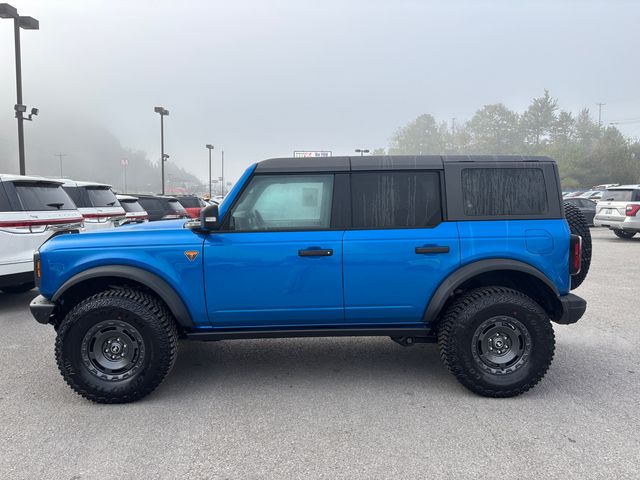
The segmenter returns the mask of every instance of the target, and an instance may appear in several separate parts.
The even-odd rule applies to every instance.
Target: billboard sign
[[[332,156],[332,152],[330,151],[294,151],[294,157],[297,158],[301,158],[322,157],[328,157]]]

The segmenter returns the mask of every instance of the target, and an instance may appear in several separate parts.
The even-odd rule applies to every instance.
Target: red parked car
[[[187,195],[183,196],[174,196],[178,201],[186,210],[189,217],[194,218],[199,218],[200,213],[201,209],[207,205],[202,198],[193,195]]]

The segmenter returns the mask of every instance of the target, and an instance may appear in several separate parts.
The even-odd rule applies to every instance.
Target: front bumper
[[[562,307],[562,311],[561,316],[554,322],[561,324],[572,324],[577,322],[582,317],[586,310],[587,302],[582,298],[572,293],[559,297]]]
[[[42,324],[46,324],[50,323],[51,317],[56,306],[56,304],[52,302],[43,296],[39,295],[31,301],[29,308],[32,315],[36,321]]]

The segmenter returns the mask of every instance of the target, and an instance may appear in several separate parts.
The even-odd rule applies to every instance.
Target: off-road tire
[[[580,286],[587,276],[590,267],[592,252],[592,244],[590,232],[587,221],[581,211],[575,205],[565,202],[564,205],[565,216],[570,228],[571,233],[582,237],[581,269],[579,273],[571,276],[571,288],[572,290]]]
[[[472,290],[462,295],[448,307],[438,327],[438,340],[441,356],[449,371],[468,389],[483,396],[492,397],[510,397],[520,395],[535,386],[545,375],[553,358],[555,346],[555,338],[551,323],[545,311],[532,299],[518,291],[502,287],[485,287]],[[494,319],[508,319],[522,328],[521,344],[527,355],[503,370],[490,368],[480,357],[476,332],[489,322],[495,323]],[[486,328],[487,333],[493,330]]]
[[[68,313],[59,325],[55,348],[56,362],[61,373],[68,385],[76,392],[87,399],[99,403],[125,403],[140,399],[151,393],[163,380],[174,364],[177,351],[177,333],[174,319],[164,304],[154,297],[138,290],[119,288],[100,292],[80,302]],[[121,336],[124,340],[119,351],[132,357],[130,364],[135,365],[119,375],[117,370],[103,370],[101,364],[111,361],[97,356],[103,352],[102,347],[98,348],[100,341],[90,335],[100,335],[106,347],[108,334]],[[127,341],[131,347],[127,352]],[[126,358],[118,361],[124,362],[130,359]]]
[[[630,239],[634,237],[636,233],[637,232],[629,232],[621,230],[613,230],[613,233],[618,237],[622,239]]]
[[[1,288],[0,289],[2,291],[5,293],[14,294],[24,293],[32,290],[35,286],[35,282],[29,282],[19,285],[6,286]]]

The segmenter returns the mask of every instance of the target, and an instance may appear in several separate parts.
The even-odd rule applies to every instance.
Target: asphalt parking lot
[[[505,478],[640,478],[640,327],[636,279],[640,278],[640,238],[625,242],[604,229],[594,229],[594,260],[587,282],[575,292],[589,301],[587,314],[576,326],[554,326],[557,339],[556,358],[547,376],[534,390],[518,398],[500,400],[481,398],[465,390],[442,366],[436,345],[418,345],[406,349],[386,338],[298,339],[181,343],[177,365],[160,389],[135,404],[108,406],[91,404],[66,388],[53,359],[54,330],[35,323],[26,306],[35,293],[0,296],[0,479],[61,478],[65,479],[122,478]]]

